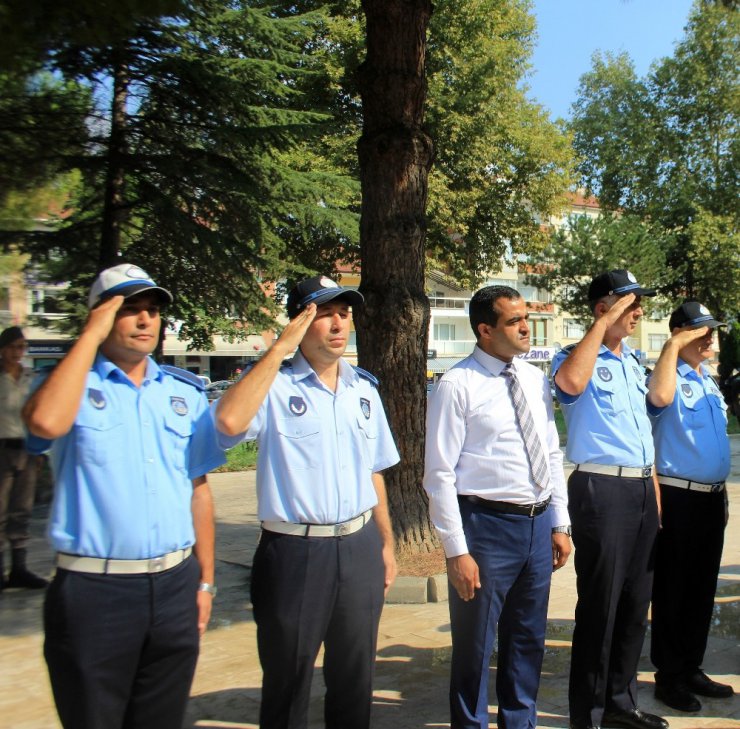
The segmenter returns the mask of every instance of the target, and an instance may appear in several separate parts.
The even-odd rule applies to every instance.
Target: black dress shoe
[[[569,725],[569,729],[600,729],[600,727],[588,724],[588,725],[584,724],[570,723]]]
[[[714,681],[707,676],[703,671],[699,670],[685,678],[684,683],[690,691],[700,695],[712,698],[727,698],[732,696],[734,692],[732,686]]]
[[[655,697],[668,706],[682,712],[696,712],[701,710],[701,704],[694,694],[689,691],[685,686],[679,683],[655,684]]]
[[[602,722],[602,726],[606,728],[645,729],[668,729],[668,722],[659,716],[644,712],[637,708],[627,711],[606,711],[603,716]]]

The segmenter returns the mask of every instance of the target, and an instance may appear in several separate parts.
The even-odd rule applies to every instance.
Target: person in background
[[[666,705],[683,712],[696,712],[702,708],[697,695],[713,698],[727,698],[733,695],[733,687],[710,679],[702,669],[711,621],[728,514],[725,482],[730,472],[730,447],[727,432],[727,406],[705,364],[714,354],[713,342],[715,330],[724,324],[716,320],[706,307],[695,301],[687,301],[673,312],[669,321],[671,336],[664,345],[660,363],[649,381],[650,401],[648,410],[652,420],[656,452],[656,468],[661,489],[662,527],[657,540],[652,606],[651,658],[657,670],[655,677],[655,696]]]
[[[27,566],[27,547],[29,540],[29,527],[34,501],[36,482],[36,468],[25,448],[25,429],[21,416],[21,408],[29,392],[33,373],[21,364],[26,351],[26,341],[20,327],[12,326],[0,332],[0,579],[0,592],[5,588],[41,589],[47,586],[47,580],[31,572]],[[5,542],[9,543],[11,560],[10,571],[6,579],[3,549]]]

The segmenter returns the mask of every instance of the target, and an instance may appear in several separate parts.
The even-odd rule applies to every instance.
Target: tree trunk
[[[111,106],[111,127],[110,131],[101,237],[100,257],[99,261],[101,269],[114,265],[118,262],[121,246],[121,230],[125,217],[123,188],[125,176],[124,171],[124,163],[126,152],[126,127],[127,121],[126,108],[129,79],[127,66],[120,58],[120,54],[114,54],[113,91]]]
[[[367,57],[357,73],[363,104],[363,132],[358,144],[362,193],[360,233],[362,275],[361,288],[366,304],[356,312],[359,363],[380,378],[380,390],[401,457],[401,464],[386,473],[390,509],[399,550],[408,553],[432,548],[438,544],[428,517],[427,501],[422,488],[426,394],[426,357],[430,312],[425,290],[425,248],[427,179],[432,163],[433,143],[422,127],[426,93],[425,70],[426,35],[432,8],[430,0],[362,0],[367,22]]]

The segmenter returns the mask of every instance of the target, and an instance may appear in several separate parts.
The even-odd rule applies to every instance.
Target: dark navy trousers
[[[326,689],[324,711],[326,729],[369,729],[378,628],[384,599],[385,566],[382,557],[382,543],[375,522],[371,521],[357,532],[345,537],[309,538],[263,531],[255,555],[252,572],[251,595],[257,627],[257,644],[263,675],[260,721],[260,729],[302,729],[308,726],[308,708],[314,664],[323,642],[324,648],[323,670]]]
[[[703,493],[665,485],[661,490],[663,528],[658,535],[653,593],[651,648],[651,659],[658,671],[655,681],[666,683],[676,682],[693,673],[702,666],[711,620],[724,540],[725,524],[725,493]]]
[[[193,555],[180,565],[165,572],[149,575],[98,575],[59,570],[48,589],[44,607],[45,642],[44,651],[58,713],[65,729],[181,729],[199,650],[197,593],[201,568]]]
[[[637,705],[637,668],[647,626],[647,616],[653,580],[654,548],[658,527],[657,505],[652,478],[625,478],[574,471],[568,480],[569,510],[572,525],[578,597],[572,646],[569,692],[570,717],[572,722],[584,726],[599,726],[605,710],[629,711]]]
[[[491,512],[461,497],[459,501],[468,550],[479,566],[481,587],[471,601],[464,602],[450,584],[449,603],[452,632],[452,657],[450,691],[451,729],[486,729],[488,725],[488,685],[490,660],[498,630],[498,656],[496,683],[498,705],[497,726],[503,729],[528,729],[536,726],[536,701],[542,664],[552,566],[551,514],[547,511],[535,517]]]

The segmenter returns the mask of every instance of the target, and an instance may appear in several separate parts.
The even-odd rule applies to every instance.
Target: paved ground
[[[218,518],[217,576],[220,592],[210,629],[204,638],[185,729],[256,729],[261,678],[255,643],[255,630],[248,599],[249,566],[258,535],[253,473],[212,475]],[[449,623],[446,603],[429,603],[421,605],[386,605],[380,628],[373,725],[375,729],[398,729],[448,726],[447,693],[450,647]],[[652,671],[646,645],[640,665],[640,707],[666,716],[672,729],[740,729],[740,472],[740,439],[733,437],[733,470],[730,487],[731,514],[715,606],[715,618],[704,668],[712,675],[733,685],[737,694],[730,700],[702,700],[705,708],[697,715],[680,715],[654,701]],[[0,726],[9,729],[58,729],[42,655],[41,612],[42,594],[7,589],[0,598]],[[562,729],[567,726],[567,677],[575,600],[575,577],[571,564],[554,575],[550,605],[546,652],[539,702],[541,729]],[[41,572],[50,572],[52,559],[43,539],[45,512],[41,508],[35,516],[31,566]],[[318,671],[314,684],[310,729],[321,727],[321,675]]]

